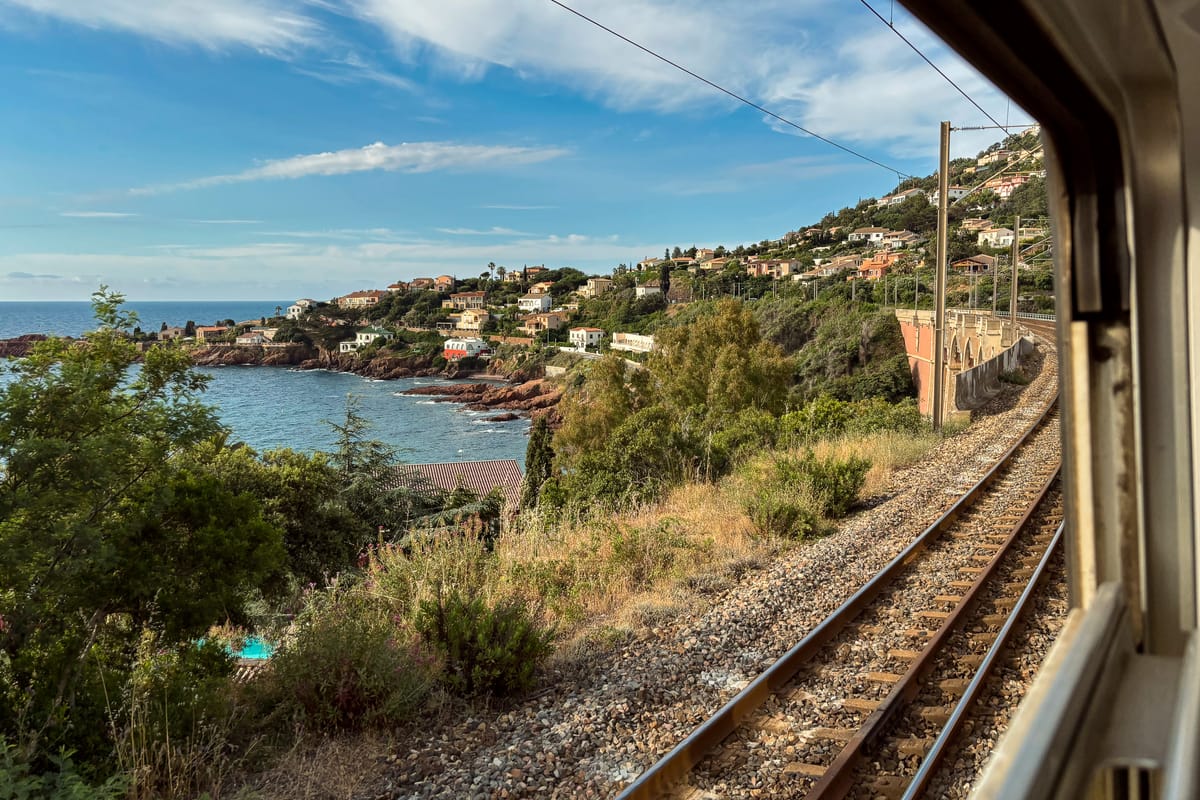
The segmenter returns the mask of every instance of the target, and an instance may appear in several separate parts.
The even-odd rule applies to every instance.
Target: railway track
[[[913,543],[793,648],[620,794],[619,798],[760,796],[767,797],[916,797],[927,785],[1028,599],[1058,540],[1062,506],[1057,487],[1057,413],[1053,403],[1036,416],[1018,443],[998,459],[995,467]]]

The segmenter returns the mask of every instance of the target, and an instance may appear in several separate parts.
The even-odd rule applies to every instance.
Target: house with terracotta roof
[[[268,341],[261,331],[250,331],[236,337],[235,341],[237,345],[244,346],[261,346]]]
[[[638,299],[661,294],[661,286],[658,278],[654,278],[638,285],[635,289],[635,295]]]
[[[977,255],[962,259],[952,262],[951,267],[955,269],[962,270],[969,274],[989,274],[993,271],[997,258],[984,254],[977,254]]]
[[[886,234],[891,233],[890,229],[879,227],[862,227],[854,230],[847,237],[848,241],[852,242],[863,241],[873,243],[879,243]]]
[[[295,303],[288,307],[286,314],[287,319],[295,320],[300,318],[306,311],[316,306],[316,301],[308,298],[300,298]]]
[[[490,319],[490,313],[485,309],[479,308],[465,310],[461,313],[455,326],[456,330],[480,332]]]
[[[337,298],[336,301],[339,308],[365,308],[378,304],[388,293],[380,290],[365,290],[353,292]]]
[[[548,294],[553,286],[554,281],[541,281],[531,285],[529,289],[529,294]]]
[[[450,307],[461,310],[470,309],[484,309],[486,294],[483,290],[467,292],[452,293],[449,298]],[[447,305],[444,301],[443,306]]]
[[[227,326],[196,326],[196,339],[199,341],[209,341],[222,336],[231,329]]]
[[[545,312],[550,310],[552,303],[551,295],[545,294],[527,294],[518,299],[518,308],[524,312]]]
[[[479,338],[469,337],[447,338],[443,345],[443,357],[448,361],[457,361],[464,358],[490,354],[491,349],[487,342]]]
[[[409,289],[413,291],[420,290],[432,290],[435,286],[435,282],[433,278],[425,277],[418,277],[409,282]]]
[[[985,246],[996,248],[1008,247],[1012,245],[1014,237],[1014,231],[1006,228],[992,228],[979,232],[976,243],[980,246]]]
[[[586,349],[589,347],[599,347],[605,334],[604,330],[600,328],[588,327],[576,327],[569,330],[568,334],[570,342],[578,349]]]
[[[586,282],[585,286],[580,289],[579,294],[585,298],[592,298],[597,297],[605,293],[611,288],[613,281],[608,278],[589,278]]]
[[[567,318],[565,314],[558,312],[547,312],[545,313],[537,313],[523,319],[521,326],[517,329],[529,335],[534,336],[545,331],[558,330],[564,326]]]
[[[484,461],[466,461],[400,465],[393,468],[393,476],[385,482],[391,488],[402,487],[419,489],[423,486],[431,486],[444,492],[451,492],[462,487],[481,497],[499,488],[504,498],[506,511],[515,512],[519,506],[520,492],[523,478],[519,464],[514,459]]]
[[[621,332],[613,333],[610,349],[632,352],[649,353],[657,346],[653,335],[638,334]]]
[[[393,293],[406,292],[409,288],[409,284],[398,280],[397,282],[390,284],[386,287],[386,291]]]

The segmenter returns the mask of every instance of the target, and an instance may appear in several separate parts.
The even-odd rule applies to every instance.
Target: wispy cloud
[[[236,47],[244,47],[266,52],[278,53],[309,45],[320,39],[321,27],[312,17],[296,12],[294,4],[275,0],[100,0],[0,0],[0,5],[23,10],[33,15],[49,17],[90,28],[123,31],[170,44],[196,46],[214,50]]]
[[[354,83],[369,82],[410,93],[419,93],[422,89],[416,82],[370,63],[355,52],[351,51],[343,56],[325,59],[315,65],[295,66],[297,72],[334,85],[345,85]]]
[[[393,145],[377,142],[360,148],[295,156],[288,158],[268,161],[259,166],[238,173],[210,176],[173,184],[142,187],[130,190],[132,194],[145,195],[255,181],[296,179],[311,176],[327,176],[379,170],[415,173],[424,173],[442,170],[463,171],[499,169],[538,163],[566,155],[568,151],[564,148],[472,145],[441,142],[405,143]]]
[[[93,218],[100,219],[117,219],[135,217],[140,216],[135,213],[123,212],[101,211],[72,211],[68,212],[61,212],[59,216],[71,218],[82,218],[89,219]]]
[[[7,273],[6,277],[15,280],[61,280],[63,276],[55,274],[38,274],[21,271],[15,271]]]
[[[255,225],[262,224],[262,220],[250,219],[186,219],[185,222],[196,224],[221,225]]]
[[[502,210],[527,211],[534,210],[547,210],[557,208],[557,206],[547,205],[528,205],[506,204],[489,204],[478,207],[483,209]]]
[[[460,236],[532,236],[533,234],[499,226],[488,229],[456,228],[436,228],[437,231],[446,234]]]
[[[866,169],[868,165],[856,160],[821,156],[797,156],[764,162],[755,162],[736,165],[715,173],[663,182],[655,187],[661,191],[680,196],[691,196],[746,191],[765,184],[774,184],[781,180],[800,181],[824,177]]]

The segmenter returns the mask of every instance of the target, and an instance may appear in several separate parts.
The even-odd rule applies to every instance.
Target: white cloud
[[[498,236],[532,236],[532,234],[508,228],[496,226],[489,229],[484,230],[468,228],[437,228],[437,232],[459,236],[485,236],[489,235]]]
[[[569,152],[563,148],[471,145],[439,142],[403,143],[395,146],[377,142],[361,148],[294,156],[289,158],[267,161],[261,165],[238,173],[210,176],[173,184],[143,187],[130,190],[132,194],[144,195],[263,180],[294,179],[317,175],[326,176],[378,170],[423,173],[441,170],[485,170],[533,164],[563,156]]]
[[[518,211],[555,209],[558,206],[544,205],[525,205],[503,204],[491,204],[479,206],[479,208],[497,210],[513,210]]]
[[[326,59],[318,65],[305,67],[295,67],[297,72],[334,85],[343,85],[361,82],[371,82],[410,93],[420,92],[420,86],[411,80],[378,67],[365,60],[354,51],[350,51],[344,56]]]
[[[176,45],[188,45],[217,50],[236,46],[277,53],[312,44],[320,38],[320,26],[310,17],[288,8],[294,4],[273,0],[84,0],[0,0],[0,8],[5,6],[95,29],[117,30]]]
[[[135,213],[102,211],[75,211],[71,212],[61,212],[59,216],[71,218],[86,218],[109,219],[127,218],[139,216]]]
[[[197,224],[226,225],[254,225],[261,224],[262,220],[250,219],[186,219],[185,222]]]

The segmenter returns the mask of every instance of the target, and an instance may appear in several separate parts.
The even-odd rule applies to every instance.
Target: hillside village
[[[832,285],[846,283],[887,307],[929,307],[932,302],[932,261],[936,228],[937,176],[904,180],[886,197],[865,199],[779,237],[752,245],[674,248],[634,264],[619,264],[608,275],[588,275],[571,267],[550,268],[543,264],[508,267],[491,263],[475,278],[442,275],[401,280],[381,288],[364,288],[324,301],[301,297],[285,310],[277,307],[275,318],[207,326],[163,327],[154,339],[189,339],[206,346],[285,350],[303,345],[321,352],[365,358],[380,352],[428,355],[438,365],[489,359],[502,348],[529,349],[547,345],[584,354],[618,350],[636,360],[655,348],[654,330],[693,301],[728,296],[750,301],[785,292],[811,298]],[[958,158],[950,164],[949,304],[990,307],[993,289],[1006,298],[1010,255],[1014,237],[1021,245],[1020,275],[1022,308],[1033,312],[1052,309],[1050,262],[1052,251],[1046,216],[1045,172],[1036,128],[993,145],[973,158]]]

